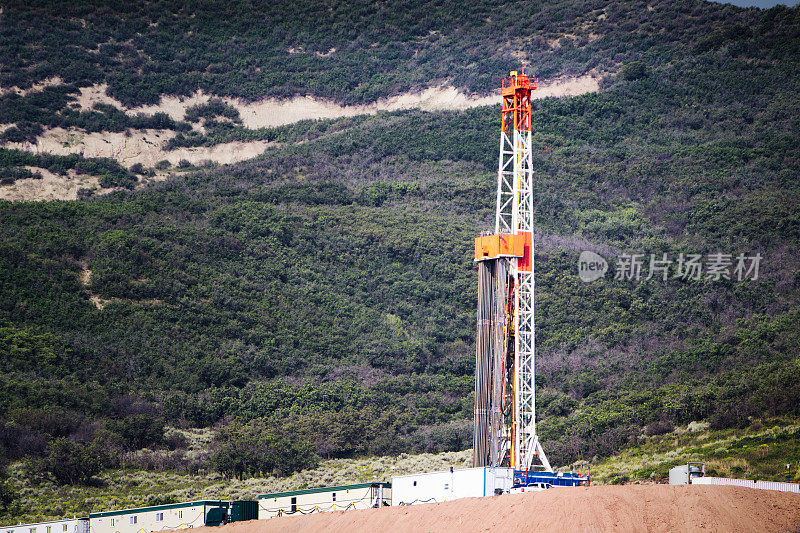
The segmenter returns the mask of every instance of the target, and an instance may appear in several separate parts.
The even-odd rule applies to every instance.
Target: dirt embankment
[[[60,176],[42,168],[32,167],[27,167],[30,171],[37,172],[43,177],[39,179],[29,178],[20,179],[9,185],[0,186],[0,199],[14,201],[38,201],[61,200],[74,200],[78,198],[78,190],[82,188],[91,189],[96,189],[101,193],[108,192],[114,189],[104,189],[100,188],[98,177],[78,174],[70,170],[66,176]]]
[[[268,99],[252,102],[229,98],[222,98],[239,111],[244,126],[252,129],[285,125],[308,119],[329,119],[376,113],[380,111],[395,111],[407,109],[420,109],[432,111],[461,109],[499,104],[499,96],[495,94],[483,97],[468,95],[451,86],[440,86],[381,99],[371,104],[343,106],[328,100],[307,96],[299,96],[289,99]],[[96,103],[109,104],[131,113],[153,114],[162,111],[175,120],[183,120],[187,108],[206,102],[213,96],[199,91],[189,97],[164,96],[158,104],[127,109],[118,101],[105,94],[106,85],[82,88],[78,101],[82,108],[89,109]],[[591,73],[577,77],[563,77],[541,81],[538,89],[531,94],[535,98],[574,96],[599,90],[599,78]]]
[[[727,486],[694,486],[642,485],[638,486],[601,486],[585,488],[554,488],[543,492],[459,500],[445,503],[357,511],[333,512],[231,524],[220,528],[204,528],[196,533],[351,532],[383,532],[406,531],[439,533],[453,531],[460,533],[491,531],[569,531],[592,532],[610,531],[629,532],[673,532],[716,531],[721,532],[800,531],[800,495]]]
[[[210,161],[222,164],[229,164],[253,158],[263,153],[270,143],[266,141],[232,142],[206,147],[163,149],[166,143],[176,132],[167,130],[131,130],[127,132],[88,133],[78,129],[49,128],[38,137],[36,143],[7,143],[1,146],[39,153],[62,155],[77,153],[87,157],[110,157],[129,168],[136,163],[151,167],[164,160],[176,166],[182,159],[194,164]],[[222,98],[239,111],[244,126],[252,129],[285,125],[307,119],[328,119],[415,108],[432,111],[462,109],[499,103],[499,95],[477,97],[465,94],[450,86],[440,86],[417,92],[405,93],[364,105],[342,106],[327,100],[306,96],[298,96],[289,100],[266,99],[254,103],[228,98]],[[59,176],[43,173],[43,180],[20,180],[12,186],[0,186],[0,199],[36,201],[58,199],[75,200],[79,188],[98,188],[97,180],[86,176],[77,181],[73,176]],[[190,97],[165,96],[155,105],[127,108],[122,103],[106,94],[106,84],[81,88],[77,102],[80,108],[88,110],[98,103],[111,105],[128,113],[166,113],[175,120],[183,120],[187,108],[208,101],[212,96],[199,91]],[[571,96],[599,90],[599,80],[593,73],[578,77],[543,80],[532,97]],[[17,88],[0,89],[0,94],[13,91],[23,95],[62,83],[59,78],[52,78],[24,91]],[[161,171],[153,179],[163,179],[167,174]],[[8,128],[13,124],[0,124],[0,130]]]
[[[451,86],[442,86],[382,99],[374,103],[365,105],[341,106],[328,101],[311,97],[297,97],[287,100],[267,99],[259,102],[247,103],[229,99],[229,103],[238,109],[245,126],[252,128],[280,126],[306,119],[323,118],[336,118],[366,114],[374,114],[380,111],[395,111],[407,109],[421,109],[430,111],[455,110],[499,104],[499,96],[495,94],[484,97],[476,97],[465,94]],[[573,96],[599,90],[599,79],[590,75],[571,78],[559,78],[542,82],[538,90],[532,93],[533,98],[543,98],[551,96]]]
[[[253,158],[263,153],[270,143],[266,141],[238,142],[224,143],[209,147],[180,148],[168,151],[163,149],[163,144],[176,134],[170,130],[132,130],[128,133],[116,132],[88,133],[76,129],[51,128],[37,138],[37,143],[8,143],[6,147],[19,149],[36,153],[46,153],[58,155],[67,155],[76,153],[88,158],[102,157],[113,158],[126,167],[139,163],[150,168],[160,161],[166,160],[175,166],[180,160],[186,160],[193,164],[212,161],[222,164],[227,164]]]

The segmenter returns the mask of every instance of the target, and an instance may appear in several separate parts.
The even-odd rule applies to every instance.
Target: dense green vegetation
[[[537,378],[540,433],[552,463],[606,456],[695,420],[707,420],[717,432],[752,427],[751,418],[800,416],[800,182],[800,62],[800,9],[777,8],[762,12],[703,2],[589,4],[513,4],[501,12],[482,5],[370,6],[308,4],[283,14],[281,5],[175,8],[159,4],[97,8],[73,3],[63,16],[35,3],[9,5],[0,16],[0,84],[24,86],[56,73],[75,86],[102,81],[125,103],[150,102],[163,93],[207,92],[250,98],[308,91],[346,101],[364,101],[445,77],[462,88],[488,90],[510,68],[509,53],[520,49],[543,76],[611,69],[599,94],[535,101],[533,142],[537,197]],[[497,108],[435,113],[408,111],[250,131],[241,127],[235,109],[217,99],[187,111],[186,120],[204,125],[204,136],[175,121],[160,126],[183,130],[174,147],[258,138],[281,141],[254,161],[188,171],[146,188],[76,202],[0,203],[0,426],[0,463],[12,463],[12,482],[0,484],[0,509],[10,517],[28,513],[11,493],[25,483],[88,483],[102,468],[144,468],[192,473],[205,466],[235,475],[282,474],[314,464],[319,458],[462,450],[471,445],[476,276],[472,256],[472,237],[493,224],[498,118]],[[672,263],[668,279],[614,280],[622,253],[703,255],[716,253],[762,255],[758,279],[684,279]],[[138,126],[104,106],[86,115],[68,109],[75,87],[45,90],[40,104],[26,97],[2,97],[23,138],[57,117],[94,132]],[[8,175],[22,177],[25,166],[98,174],[113,185],[132,186],[136,178],[116,162],[1,150],[0,161]],[[220,428],[205,454],[184,454],[187,443],[164,429],[168,426]],[[612,269],[604,280],[585,284],[576,275],[577,256],[584,249],[606,256]],[[260,17],[281,21],[272,27],[251,23]],[[312,29],[306,20],[335,18]],[[555,32],[563,32],[556,47],[546,43]]]
[[[261,473],[272,473],[278,476],[283,476],[299,471],[317,466],[318,462],[313,449],[305,442],[300,442],[277,435],[273,429],[262,421],[252,421],[247,424],[234,423],[223,429],[215,438],[215,449],[209,460],[209,464],[218,472],[239,477],[255,475]]]
[[[8,1],[0,17],[0,85],[25,87],[55,75],[76,86],[107,81],[110,94],[127,104],[156,102],[161,94],[190,94],[200,87],[208,93],[251,99],[309,93],[346,102],[363,102],[445,80],[470,91],[487,93],[522,53],[541,77],[583,73],[591,69],[614,71],[621,62],[640,59],[649,64],[660,64],[690,54],[733,48],[736,53],[766,52],[769,59],[797,58],[796,11],[781,7],[765,12],[697,1],[613,2],[598,0],[547,2],[516,1],[507,3],[430,1],[352,2],[253,2],[236,0],[220,5],[216,2],[105,3],[77,1],[65,6],[38,2]]]

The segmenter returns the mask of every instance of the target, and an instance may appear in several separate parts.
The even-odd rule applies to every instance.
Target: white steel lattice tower
[[[535,337],[533,187],[531,136],[531,91],[536,89],[538,80],[524,75],[524,69],[522,75],[512,71],[510,78],[503,80],[502,89],[503,102],[496,207],[495,233],[477,238],[475,252],[480,271],[478,339],[476,350],[476,406],[473,462],[475,466],[494,465],[507,465],[519,470],[543,469],[552,470],[536,434],[535,401]]]

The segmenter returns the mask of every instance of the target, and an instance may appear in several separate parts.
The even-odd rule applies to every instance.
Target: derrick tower
[[[552,470],[537,436],[535,413],[535,364],[533,194],[531,135],[531,92],[537,88],[539,79],[526,76],[523,68],[522,74],[512,70],[509,78],[502,80],[502,116],[494,234],[479,236],[475,242],[475,257],[479,270],[479,287],[476,350],[476,373],[473,466],[509,466],[519,470]]]

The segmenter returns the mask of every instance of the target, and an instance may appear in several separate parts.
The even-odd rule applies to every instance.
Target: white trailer
[[[232,521],[251,520],[257,518],[257,503],[253,501],[217,501],[204,500],[92,513],[90,515],[90,533],[149,533],[159,531],[193,528],[205,526],[214,526]]]
[[[178,504],[172,504],[94,513],[90,513],[91,527],[91,533],[147,533],[171,529],[181,529],[205,526],[207,507],[205,500]]]
[[[514,470],[510,468],[494,467],[479,467],[474,468],[399,476],[392,478],[392,506],[450,501],[461,498],[490,496],[509,492],[513,485]]]
[[[391,501],[392,484],[386,482],[366,483],[310,489],[259,495],[258,500],[258,519],[266,519],[295,514],[306,514],[318,512],[360,509],[388,506]]]
[[[10,526],[0,527],[0,533],[89,533],[90,526],[89,518],[74,518],[69,519],[50,521],[38,523],[21,524],[14,526]]]
[[[795,493],[800,494],[800,485],[794,483],[771,481],[761,481],[713,477],[704,477],[692,479],[691,485],[721,485],[736,486],[766,490],[770,490]]]

